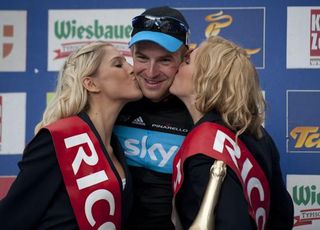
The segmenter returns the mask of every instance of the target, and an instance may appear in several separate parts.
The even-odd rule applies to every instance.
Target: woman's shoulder
[[[44,145],[50,144],[51,141],[52,143],[52,139],[50,133],[47,129],[41,129],[31,140],[27,145],[24,151],[25,152],[29,150],[34,148],[38,148],[39,146]]]
[[[22,159],[19,163],[19,167],[20,167],[24,164],[26,164],[31,161],[35,161],[43,159],[51,159],[52,155],[55,158],[54,154],[52,154],[54,151],[54,147],[51,136],[49,131],[45,129],[41,129],[32,139],[26,146],[23,153],[22,158]]]

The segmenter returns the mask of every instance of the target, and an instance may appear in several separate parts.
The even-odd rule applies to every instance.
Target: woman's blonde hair
[[[245,132],[247,132],[259,139],[262,135],[261,126],[264,120],[265,105],[265,101],[260,87],[258,75],[245,50],[231,42],[218,36],[212,36],[201,44],[196,54],[195,63],[195,69],[193,77],[195,85],[196,97],[196,107],[200,112],[205,113],[211,110],[215,110],[221,115],[226,126],[235,132],[237,136]]]
[[[58,80],[55,93],[51,101],[44,111],[42,120],[35,126],[35,134],[43,127],[59,119],[75,115],[84,110],[88,109],[88,95],[87,91],[82,84],[82,79],[87,76],[94,76],[100,65],[105,52],[104,46],[112,46],[109,42],[93,42],[85,45],[69,55],[59,73]]]

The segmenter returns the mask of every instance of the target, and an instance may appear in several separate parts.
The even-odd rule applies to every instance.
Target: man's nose
[[[147,75],[149,78],[153,78],[158,76],[159,71],[159,67],[158,67],[157,63],[155,63],[151,62],[151,64],[150,62],[147,70]]]

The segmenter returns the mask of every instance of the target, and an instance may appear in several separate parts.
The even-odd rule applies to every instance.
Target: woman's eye
[[[123,64],[121,63],[115,63],[115,65],[114,66],[118,68],[122,68]]]
[[[191,50],[187,52],[184,57],[184,61],[186,64],[190,64],[190,59],[191,53],[194,51],[192,50]]]
[[[190,64],[190,57],[189,56],[185,56],[184,61],[186,64]]]

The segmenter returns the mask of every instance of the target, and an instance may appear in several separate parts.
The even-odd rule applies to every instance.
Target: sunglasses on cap
[[[138,31],[141,30],[154,31],[163,33],[171,35],[183,41],[186,46],[188,42],[189,29],[184,23],[175,18],[166,16],[167,17],[157,17],[145,15],[139,15],[141,16],[137,16],[132,19],[132,25],[134,29]]]

